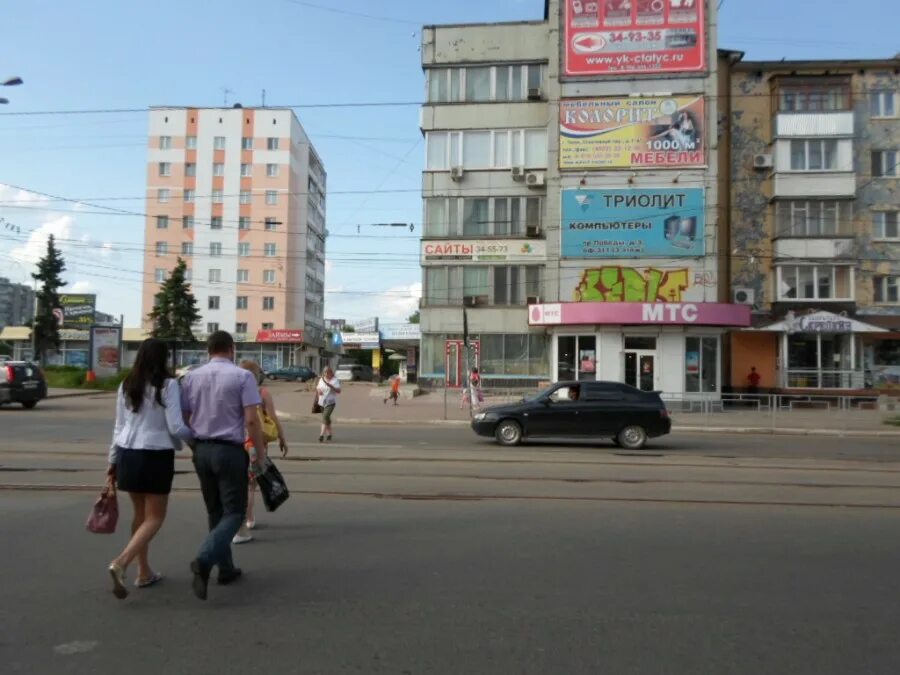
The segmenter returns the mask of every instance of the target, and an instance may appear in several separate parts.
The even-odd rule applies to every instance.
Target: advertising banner
[[[623,75],[704,71],[706,65],[704,9],[705,0],[564,0],[564,76]]]
[[[673,264],[667,261],[662,265],[655,265],[650,261],[629,261],[626,265],[613,260],[608,264],[574,265],[570,262],[561,269],[560,280],[560,296],[563,301],[591,302],[715,302],[717,298],[717,274],[702,267],[684,263]]]
[[[345,349],[376,349],[380,348],[380,335],[377,333],[370,333],[342,332],[340,335],[341,343]]]
[[[751,318],[750,306],[744,305],[710,303],[560,303],[529,305],[529,324],[534,326],[607,324],[620,325],[695,325],[749,327]]]
[[[90,356],[91,368],[98,378],[106,378],[115,376],[121,368],[121,347],[122,329],[118,326],[92,326],[91,331],[91,349]]]
[[[704,166],[707,160],[704,145],[705,109],[703,96],[676,96],[671,97],[621,98],[612,97],[581,99],[567,99],[560,102],[560,154],[559,165],[561,169],[590,169],[663,167],[672,168]]]
[[[525,239],[515,239],[511,240],[467,240],[423,241],[421,245],[421,263],[454,261],[463,263],[470,262],[540,262],[546,259],[546,244],[545,240]]]
[[[678,189],[654,189],[598,190],[570,189],[562,191],[561,253],[563,258],[699,257],[705,254],[705,204],[703,187]]]
[[[295,329],[275,329],[273,330],[258,330],[256,337],[256,343],[303,343],[303,331]]]
[[[362,333],[374,333],[379,331],[379,320],[376,316],[370,318],[362,319],[355,321],[353,325],[357,332]]]
[[[59,306],[57,316],[61,328],[87,330],[94,324],[95,320],[96,294],[60,294],[59,299]]]
[[[421,339],[421,329],[419,324],[385,324],[381,326],[380,333],[382,340],[415,340],[417,341]]]

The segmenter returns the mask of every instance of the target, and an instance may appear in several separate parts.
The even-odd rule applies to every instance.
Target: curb
[[[116,393],[115,391],[95,390],[86,390],[82,391],[68,391],[64,393],[50,394],[49,392],[45,399],[46,400],[55,399],[74,398],[92,396],[105,396],[110,395],[114,396]]]

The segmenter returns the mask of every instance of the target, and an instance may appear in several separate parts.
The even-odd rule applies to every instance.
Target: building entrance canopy
[[[888,332],[886,329],[859,321],[846,316],[826,311],[819,311],[808,314],[796,315],[790,311],[783,320],[757,330],[792,334],[797,333],[825,333],[830,334],[853,333],[879,333]]]

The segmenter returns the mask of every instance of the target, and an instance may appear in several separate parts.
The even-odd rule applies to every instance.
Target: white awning
[[[30,327],[14,326],[5,326],[0,333],[0,340],[9,341],[27,341],[31,339],[31,331]]]
[[[785,333],[876,333],[890,332],[884,328],[865,323],[849,317],[826,311],[818,311],[807,314],[795,314],[790,311],[783,320],[755,330],[761,331]]]

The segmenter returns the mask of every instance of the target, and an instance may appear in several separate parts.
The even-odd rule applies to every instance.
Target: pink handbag
[[[86,529],[91,532],[99,534],[110,534],[115,532],[118,518],[118,505],[115,487],[105,487],[91,509],[86,525]]]

